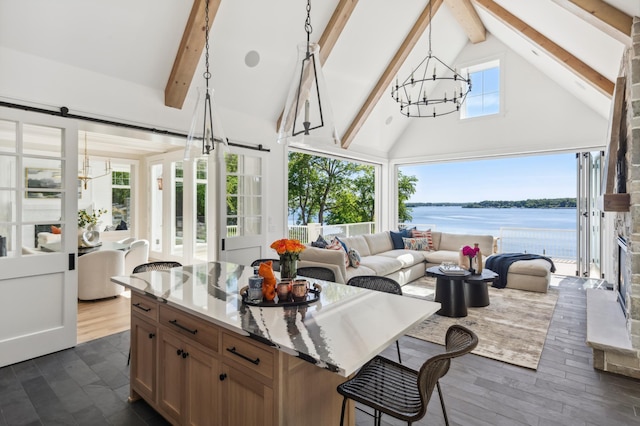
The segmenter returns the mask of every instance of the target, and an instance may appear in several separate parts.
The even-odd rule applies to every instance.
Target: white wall
[[[549,151],[602,149],[606,144],[608,120],[589,108],[512,51],[494,37],[488,37],[484,43],[467,45],[456,60],[457,66],[469,65],[478,61],[502,58],[501,74],[504,78],[503,115],[460,120],[456,114],[435,118],[414,119],[390,152],[390,158],[397,163],[406,162],[410,163],[448,159],[458,159],[487,157]]]

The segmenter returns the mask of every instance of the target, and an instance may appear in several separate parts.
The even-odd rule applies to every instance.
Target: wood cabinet
[[[161,328],[159,342],[158,405],[161,411],[169,417],[175,424],[201,425],[214,425],[219,423],[216,416],[218,415],[217,403],[219,391],[218,361],[213,353],[199,348],[191,344],[184,338],[167,330]]]
[[[342,399],[335,389],[345,378],[257,341],[238,334],[176,308],[160,303],[149,297],[132,293],[131,338],[131,401],[141,397],[174,425],[300,425],[316,425],[339,424]],[[354,424],[353,407],[349,402],[345,424]]]

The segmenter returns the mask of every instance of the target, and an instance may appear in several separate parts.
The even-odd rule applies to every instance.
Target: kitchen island
[[[319,300],[307,305],[283,307],[258,307],[244,304],[239,293],[253,273],[252,267],[222,262],[210,262],[161,271],[152,271],[126,276],[113,277],[112,281],[131,289],[131,399],[143,398],[172,424],[285,425],[338,424],[342,400],[335,387],[411,328],[440,309],[441,304],[312,279],[323,287]],[[354,413],[351,405],[347,424],[354,424]]]

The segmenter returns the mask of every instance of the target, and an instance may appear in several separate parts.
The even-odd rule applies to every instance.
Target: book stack
[[[449,275],[464,275],[468,273],[468,271],[464,269],[457,265],[441,265],[439,268],[442,273]]]

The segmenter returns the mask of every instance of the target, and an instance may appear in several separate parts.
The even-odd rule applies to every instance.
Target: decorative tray
[[[239,294],[241,295],[243,303],[251,306],[268,307],[282,307],[306,305],[315,302],[319,300],[322,288],[318,283],[314,283],[312,288],[308,288],[307,294],[303,297],[293,299],[291,290],[288,294],[287,297],[282,299],[277,294],[272,301],[264,301],[256,302],[248,300],[247,297],[248,286],[241,287]]]

